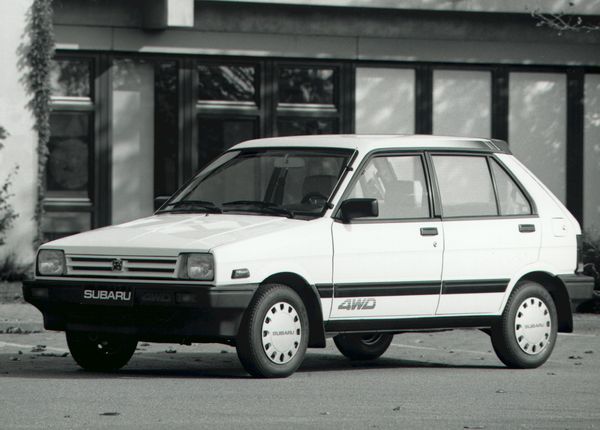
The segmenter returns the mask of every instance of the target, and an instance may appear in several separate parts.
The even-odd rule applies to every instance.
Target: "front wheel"
[[[93,371],[114,371],[119,369],[128,363],[135,351],[137,344],[137,340],[129,336],[114,334],[107,334],[76,332],[67,331],[66,334],[67,345],[71,354],[74,359],[83,369]]]
[[[243,366],[251,375],[259,377],[286,377],[295,372],[302,362],[308,345],[309,332],[308,315],[302,299],[290,288],[284,285],[276,284],[262,285],[255,295],[247,310],[239,330],[236,343],[238,356]]]
[[[372,334],[341,334],[334,337],[334,342],[339,351],[345,356],[353,360],[372,360],[381,356],[388,348],[393,338],[393,334],[376,333]]]
[[[491,338],[493,347],[499,359],[507,366],[513,368],[535,368],[541,366],[549,357],[555,345],[557,334],[557,313],[555,304],[549,292],[542,286],[534,282],[528,281],[517,286],[510,296],[500,321],[492,327]]]

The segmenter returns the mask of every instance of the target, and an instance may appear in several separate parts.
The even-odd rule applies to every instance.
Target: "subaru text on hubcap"
[[[544,302],[538,298],[527,298],[519,307],[515,319],[515,335],[520,348],[527,354],[534,355],[541,353],[547,346],[549,342],[551,331],[551,319],[549,311]]]
[[[288,362],[296,355],[301,339],[301,323],[297,311],[290,304],[283,302],[279,302],[272,306],[265,316],[262,326],[262,343],[264,352],[271,361],[278,364],[284,364]]]

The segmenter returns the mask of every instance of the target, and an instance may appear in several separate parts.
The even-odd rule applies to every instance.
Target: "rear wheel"
[[[67,331],[66,336],[67,344],[71,354],[74,359],[80,366],[86,370],[95,371],[114,371],[119,369],[127,364],[135,351],[137,344],[137,340],[129,336],[114,334],[105,334]]]
[[[307,348],[309,332],[308,315],[302,299],[290,288],[284,285],[276,284],[268,284],[260,287],[248,308],[245,316],[240,327],[236,343],[238,356],[243,366],[251,375],[261,377],[286,377],[295,372],[302,362]]]
[[[557,334],[557,313],[555,304],[549,292],[544,287],[534,282],[528,281],[517,286],[511,294],[499,323],[492,327],[491,338],[494,349],[500,360],[510,368],[535,368],[543,364],[549,357],[555,345]]]
[[[352,360],[371,360],[380,357],[388,348],[393,338],[393,334],[375,333],[370,334],[341,334],[334,337],[334,342],[339,351],[345,356]]]

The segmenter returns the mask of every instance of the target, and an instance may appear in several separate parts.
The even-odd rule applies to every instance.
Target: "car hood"
[[[62,249],[68,254],[129,255],[175,256],[184,251],[208,251],[218,246],[255,237],[263,234],[271,233],[296,226],[307,221],[277,217],[257,215],[222,214],[161,214],[113,226],[102,228],[56,240],[45,244],[43,248],[55,248]]]

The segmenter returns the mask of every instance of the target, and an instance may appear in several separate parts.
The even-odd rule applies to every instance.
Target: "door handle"
[[[535,225],[533,224],[519,224],[519,232],[524,233],[536,232],[535,231]]]
[[[421,229],[420,227],[420,232],[421,236],[434,236],[438,235],[438,229],[435,227],[422,227]]]

